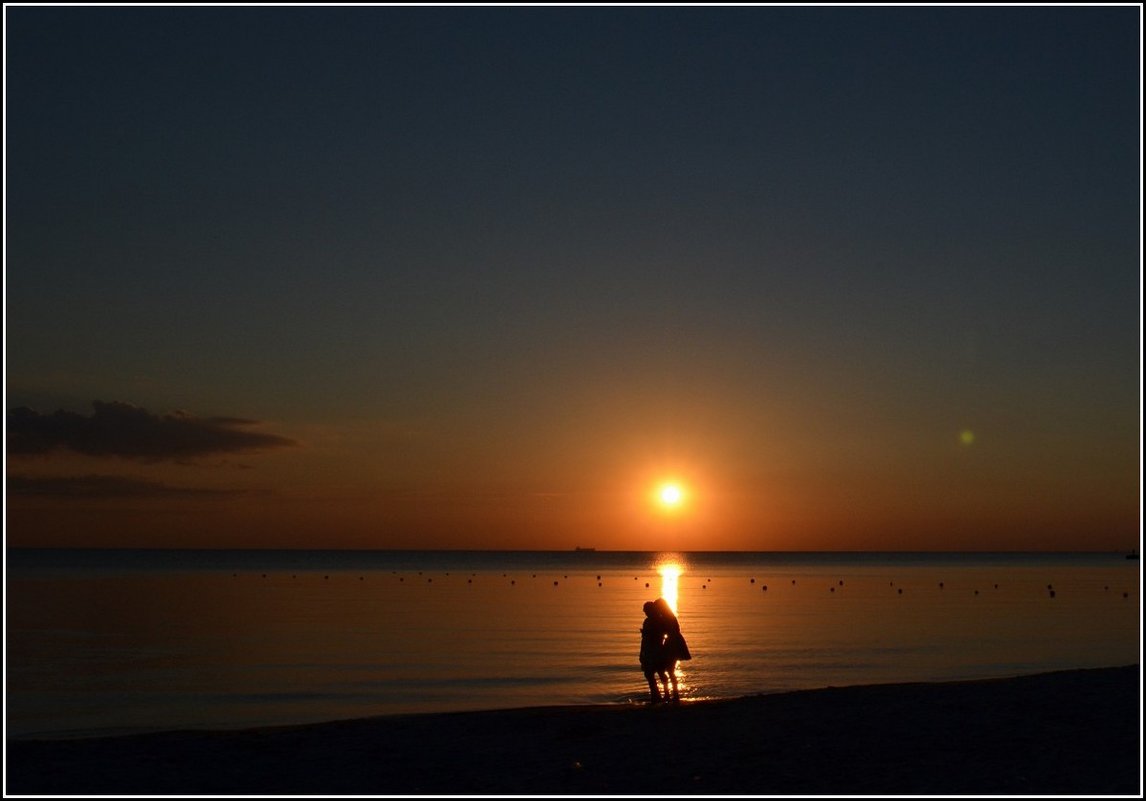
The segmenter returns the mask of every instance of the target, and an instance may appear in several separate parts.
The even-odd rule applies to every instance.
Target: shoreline
[[[487,711],[398,715],[245,730],[177,731],[77,739],[7,740],[5,792],[14,795],[276,795],[525,794],[548,795],[638,794],[839,795],[1028,795],[1141,795],[1141,667],[1137,665],[964,681],[836,687],[659,706],[605,705],[536,707]]]

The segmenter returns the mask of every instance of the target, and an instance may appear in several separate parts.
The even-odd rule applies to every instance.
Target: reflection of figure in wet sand
[[[649,686],[651,702],[656,703],[663,700],[657,684],[658,677],[663,687],[663,699],[679,701],[679,690],[676,672],[676,663],[680,660],[689,660],[691,656],[686,642],[681,634],[679,622],[669,605],[662,597],[654,601],[646,602],[643,607],[646,617],[641,630],[640,664]]]

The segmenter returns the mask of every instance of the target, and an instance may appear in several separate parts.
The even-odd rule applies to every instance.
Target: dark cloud
[[[112,476],[89,475],[76,477],[33,477],[11,476],[6,480],[9,497],[96,498],[168,498],[219,497],[242,494],[242,491],[174,487],[157,482]]]
[[[181,411],[158,415],[127,403],[94,401],[91,417],[61,409],[49,415],[24,407],[11,410],[7,417],[8,455],[13,456],[39,455],[62,449],[98,457],[118,457],[148,461],[183,460],[211,455],[258,451],[292,446],[298,443],[285,437],[249,430],[257,422],[235,418],[199,418]]]

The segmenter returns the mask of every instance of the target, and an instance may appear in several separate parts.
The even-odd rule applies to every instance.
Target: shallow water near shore
[[[816,554],[553,552],[140,551],[8,551],[7,729],[9,736],[65,736],[185,728],[238,728],[415,712],[437,712],[563,704],[644,704],[647,691],[637,665],[642,602],[675,591],[677,612],[695,659],[680,666],[684,701],[833,686],[982,678],[1138,663],[1140,652],[1139,563],[1118,554]]]

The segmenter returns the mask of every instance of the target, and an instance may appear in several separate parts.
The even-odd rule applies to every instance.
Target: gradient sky
[[[6,534],[8,545],[204,547],[388,547],[818,550],[1126,549],[1140,540],[1141,328],[1140,7],[331,8],[6,6]],[[684,508],[666,515],[651,500],[656,483],[672,476],[687,488]]]

